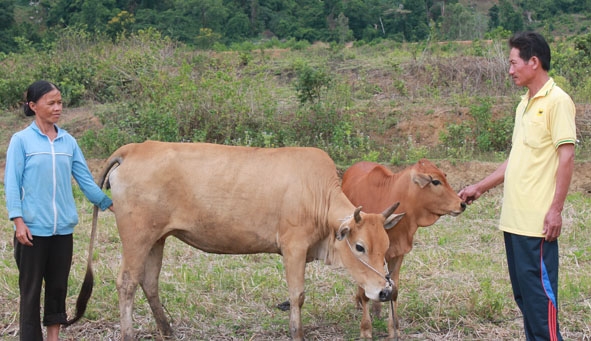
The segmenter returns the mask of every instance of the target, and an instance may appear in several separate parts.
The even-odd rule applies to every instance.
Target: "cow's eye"
[[[431,183],[436,186],[441,184],[441,181],[437,180],[432,180]]]
[[[356,244],[356,251],[361,252],[359,253],[363,253],[365,252],[365,248],[360,244]]]

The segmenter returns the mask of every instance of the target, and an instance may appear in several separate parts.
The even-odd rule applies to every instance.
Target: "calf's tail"
[[[93,211],[93,216],[91,234],[89,245],[87,261],[87,268],[84,280],[78,297],[76,303],[76,312],[74,317],[66,322],[63,326],[67,327],[78,321],[84,314],[93,290],[94,281],[92,268],[93,248],[97,228],[98,212],[99,208],[95,204]],[[100,181],[97,183],[101,189],[104,187],[105,181],[107,176],[111,170],[116,164],[119,165],[122,161],[121,157],[111,157],[109,160],[107,165],[103,171]]]

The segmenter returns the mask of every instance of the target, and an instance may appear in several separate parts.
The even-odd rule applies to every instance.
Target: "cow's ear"
[[[350,232],[350,228],[348,225],[344,224],[339,229],[336,235],[336,239],[340,241],[344,239],[349,233]]]
[[[356,223],[359,223],[361,221],[361,217],[360,213],[362,208],[362,206],[358,206],[360,207],[357,207],[354,213],[354,218]]]
[[[413,182],[417,184],[422,188],[423,188],[428,184],[431,182],[431,177],[425,174],[418,173],[414,169],[411,173],[411,178]]]
[[[393,214],[388,217],[385,221],[384,223],[384,227],[386,230],[390,229],[396,225],[403,217],[405,214],[406,213],[402,213],[398,214]]]

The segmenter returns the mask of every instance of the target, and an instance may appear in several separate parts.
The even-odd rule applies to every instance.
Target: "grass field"
[[[413,250],[406,258],[401,274],[399,309],[403,339],[434,340],[523,340],[520,314],[513,301],[506,267],[502,234],[496,228],[500,204],[500,191],[495,189],[472,205],[459,217],[442,217],[434,226],[418,229]],[[278,310],[275,306],[288,297],[281,258],[277,255],[258,255],[236,256],[206,254],[170,237],[165,250],[165,261],[161,277],[160,295],[174,327],[176,340],[289,340],[288,313]],[[559,310],[562,333],[566,340],[591,340],[591,230],[586,227],[591,219],[591,197],[573,192],[568,198],[564,213],[564,226],[561,238],[561,266],[559,296]],[[302,315],[306,338],[310,340],[356,340],[359,336],[360,313],[353,301],[355,285],[343,269],[333,269],[319,262],[308,263],[306,274],[306,299]],[[118,302],[115,284],[120,258],[120,245],[112,213],[105,212],[99,216],[99,232],[94,254],[95,287],[86,315],[81,321],[62,332],[63,340],[115,340],[119,338]],[[12,229],[2,208],[0,253],[0,339],[17,341],[18,321],[18,276],[12,253]],[[75,235],[75,257],[70,280],[68,308],[73,309],[83,276],[90,232],[92,206],[78,194],[79,200],[80,223]],[[158,332],[143,293],[136,293],[134,324],[140,339],[158,339]],[[374,321],[374,340],[387,337],[387,324],[383,317]],[[382,316],[386,316],[388,306],[384,305]]]

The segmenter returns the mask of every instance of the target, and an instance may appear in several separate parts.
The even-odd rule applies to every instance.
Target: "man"
[[[521,32],[510,38],[509,73],[516,85],[528,88],[516,110],[511,152],[507,160],[483,180],[460,191],[459,196],[470,204],[491,188],[504,182],[504,193],[499,228],[503,231],[510,278],[515,300],[523,315],[524,327],[527,340],[562,340],[557,319],[557,307],[559,255],[557,239],[561,233],[562,223],[561,215],[574,168],[574,144],[576,139],[575,116],[575,106],[572,100],[549,76],[551,56],[548,44],[540,34],[532,32]]]

